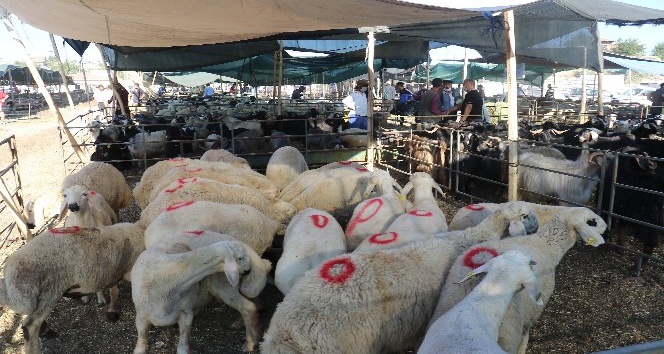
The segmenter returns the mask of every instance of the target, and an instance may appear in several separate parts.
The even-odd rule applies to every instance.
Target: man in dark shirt
[[[303,92],[306,90],[305,86],[300,86],[299,88],[295,89],[292,93],[291,99],[295,99],[297,100],[302,99]]]
[[[475,89],[475,81],[472,79],[467,79],[463,81],[463,89],[467,92],[461,105],[456,105],[449,111],[454,112],[460,108],[462,113],[460,120],[461,123],[470,122],[479,122],[482,118],[482,112],[483,100],[478,90]],[[448,115],[450,112],[443,112]]]
[[[413,102],[413,93],[404,86],[406,85],[402,82],[398,82],[395,87],[396,90],[399,95],[399,101],[393,110],[395,114],[403,115],[408,113],[410,104]]]
[[[662,112],[662,107],[664,104],[664,83],[661,83],[659,89],[652,92],[648,95],[648,98],[652,103],[651,107],[649,111],[650,115],[653,116],[660,115]]]

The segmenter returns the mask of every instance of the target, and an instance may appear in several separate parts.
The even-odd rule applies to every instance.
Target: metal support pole
[[[59,70],[63,83],[62,83],[65,88],[66,95],[69,103],[70,107],[74,107],[74,103],[68,86],[68,83],[63,64],[60,58],[56,43],[53,34],[49,33],[50,38],[56,60],[57,61]]]
[[[369,31],[368,36],[367,58],[369,85],[367,93],[368,97],[367,113],[368,121],[368,125],[367,140],[368,144],[367,151],[367,168],[373,172],[374,164],[375,142],[373,138],[373,103],[374,99],[373,95],[374,75],[374,65],[375,43],[374,31]]]
[[[516,64],[515,47],[515,38],[514,17],[513,10],[503,12],[505,23],[505,35],[507,83],[508,122],[508,135],[509,145],[508,168],[508,201],[516,201],[518,188],[518,148],[517,144],[518,136],[517,96]]]
[[[604,109],[603,104],[604,100],[603,93],[603,71],[599,71],[597,75],[597,79],[598,101],[598,114],[603,116],[604,114]]]
[[[586,114],[587,112],[587,96],[586,92],[587,60],[587,49],[583,46],[584,58],[584,63],[582,79],[581,96],[580,118],[580,123],[586,122],[587,118]]]
[[[277,96],[278,102],[277,111],[277,115],[282,115],[282,98],[281,91],[283,76],[283,42],[279,41],[280,48],[278,53],[279,61],[279,65],[277,75]]]

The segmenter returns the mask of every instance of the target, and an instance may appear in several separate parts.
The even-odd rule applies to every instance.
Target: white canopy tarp
[[[277,33],[381,26],[438,21],[448,21],[478,16],[478,12],[412,3],[400,0],[278,0],[274,1],[254,0],[210,0],[188,1],[138,0],[0,0],[0,5],[30,25],[67,38],[111,45],[142,47],[167,47],[232,42],[269,36]]]

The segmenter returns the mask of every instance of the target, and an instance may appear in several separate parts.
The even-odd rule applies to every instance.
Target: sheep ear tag
[[[227,278],[229,282],[233,287],[237,287],[239,283],[239,279],[240,277],[239,273],[238,266],[234,259],[228,259],[224,261],[224,271]]]
[[[464,278],[457,282],[454,283],[456,284],[460,284],[472,278],[473,278],[479,274],[486,272],[488,267],[486,263],[468,272],[466,276]]]

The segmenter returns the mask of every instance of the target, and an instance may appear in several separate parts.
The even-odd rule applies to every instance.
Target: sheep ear
[[[647,171],[651,170],[655,170],[658,166],[657,163],[645,157],[639,157],[635,158],[637,162],[639,167]]]
[[[233,287],[237,287],[240,277],[238,267],[236,260],[232,257],[228,257],[224,262],[224,272],[229,282]]]
[[[268,273],[272,268],[272,264],[269,260],[265,259],[262,259],[262,260],[264,264],[265,268],[267,271]]]
[[[395,181],[394,180],[392,184],[393,186],[397,191],[401,192],[404,189]]]
[[[59,222],[63,220],[67,213],[67,203],[64,199],[61,204],[60,209],[58,221]]]
[[[413,186],[412,182],[408,182],[403,188],[401,192],[404,196],[407,196],[412,188],[413,188]]]
[[[368,198],[368,197],[372,191],[376,184],[372,182],[370,182],[367,186],[366,190],[364,191],[363,196],[364,198]]]
[[[539,284],[540,283],[536,280],[524,283],[524,288],[526,291],[529,297],[538,305],[543,306],[544,304],[542,298],[541,290]]]
[[[443,191],[438,184],[434,181],[433,185],[432,186],[434,189],[440,193],[441,197],[445,195]]]
[[[93,213],[96,220],[100,220],[104,219],[111,224],[117,223],[117,217],[114,211],[110,213],[104,211],[112,211],[109,209],[104,208],[105,200],[102,196],[99,195],[95,196],[88,196],[88,205]],[[102,226],[101,224],[96,226]]]
[[[474,277],[479,274],[484,273],[488,271],[488,262],[472,270],[462,279],[458,282],[454,283],[456,284],[460,284]]]

